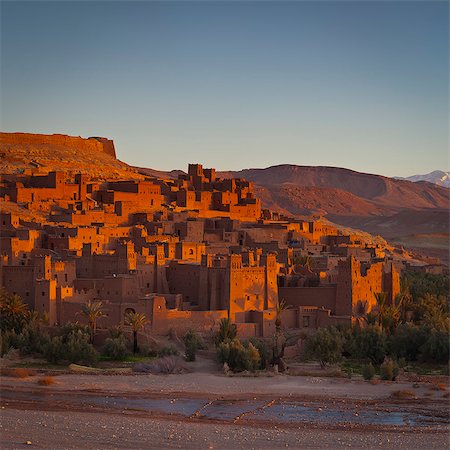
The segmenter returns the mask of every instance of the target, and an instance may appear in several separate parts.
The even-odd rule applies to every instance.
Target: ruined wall
[[[115,159],[116,155],[113,141],[106,138],[99,137],[85,138],[56,134],[51,135],[24,133],[0,133],[0,145],[35,145],[52,146],[69,148],[73,148],[81,152],[102,152],[114,157]]]

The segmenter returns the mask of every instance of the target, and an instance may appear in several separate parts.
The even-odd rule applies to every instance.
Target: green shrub
[[[177,356],[179,353],[178,349],[174,346],[175,345],[170,344],[164,347],[163,347],[157,351],[157,355],[158,357],[173,356]]]
[[[305,352],[306,356],[319,361],[322,367],[324,367],[328,364],[333,364],[338,362],[342,359],[343,343],[342,337],[339,331],[335,327],[319,328],[317,332],[307,338],[305,346]]]
[[[261,358],[257,348],[250,342],[246,342],[244,346],[239,339],[236,338],[229,342],[222,342],[218,347],[217,354],[218,358],[221,363],[227,363],[231,370],[238,372],[245,371],[243,370],[254,371],[260,367],[261,362]]]
[[[139,347],[139,353],[141,356],[156,357],[158,356],[158,352],[156,348],[154,346],[145,344],[140,344]]]
[[[371,380],[375,375],[375,369],[372,363],[370,361],[369,363],[363,366],[362,371],[363,378],[366,380]]]
[[[421,355],[421,359],[440,363],[444,363],[448,361],[449,355],[449,336],[448,332],[444,330],[439,330],[433,329],[429,331],[428,336],[425,342],[420,349]]]
[[[185,357],[187,361],[195,361],[196,357],[196,352],[200,345],[200,338],[196,332],[192,330],[188,330],[183,339],[185,344],[186,349],[185,350]]]
[[[367,358],[371,360],[373,364],[380,364],[384,359],[388,353],[388,344],[387,337],[383,330],[378,325],[370,325],[368,327],[355,332],[355,356],[360,359],[365,359]]]
[[[110,327],[108,331],[111,339],[115,339],[124,336],[124,333],[122,327],[120,325],[116,326]]]
[[[216,346],[219,346],[223,342],[230,342],[236,338],[237,332],[237,328],[235,324],[233,324],[230,318],[222,318],[219,324],[219,329],[214,338]]]
[[[399,371],[399,369],[398,365],[395,361],[390,358],[386,358],[380,367],[380,378],[383,380],[394,381],[398,375]]]
[[[261,357],[259,352],[257,348],[250,342],[249,341],[247,351],[248,357],[247,370],[254,371],[258,370],[260,368],[261,364]]]
[[[44,354],[50,340],[49,334],[41,332],[41,331],[37,325],[33,323],[26,324],[20,333],[17,333],[13,330],[1,332],[1,353],[2,355],[8,352],[10,348],[18,349],[22,355],[27,355],[31,354],[38,355]]]
[[[103,349],[103,354],[109,357],[114,360],[123,360],[127,358],[131,354],[128,348],[128,341],[124,335],[120,335],[115,338],[110,338],[106,339]]]
[[[49,362],[56,363],[63,361],[67,361],[71,363],[93,364],[97,359],[97,353],[90,342],[90,336],[88,332],[87,334],[81,329],[70,328],[70,331],[64,330],[66,332],[61,336],[56,336],[51,339],[47,345],[45,350],[44,355]]]
[[[266,369],[269,363],[271,357],[271,353],[269,348],[265,341],[261,339],[254,338],[250,338],[249,341],[258,351],[260,358],[260,363],[258,369],[262,369],[262,370]]]
[[[424,345],[427,339],[427,332],[425,327],[417,326],[411,323],[405,323],[398,326],[393,334],[389,338],[389,343],[390,353],[394,355],[398,358],[404,358],[410,361],[414,361],[418,359],[421,347]]]

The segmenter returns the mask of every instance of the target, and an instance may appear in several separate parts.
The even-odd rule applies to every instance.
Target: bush
[[[342,337],[339,331],[334,327],[330,327],[326,328],[321,328],[314,334],[307,338],[305,348],[305,352],[306,356],[319,361],[321,366],[324,367],[328,364],[333,364],[338,362],[342,359],[343,343]]]
[[[103,349],[103,354],[109,357],[114,360],[123,360],[127,358],[131,354],[128,348],[128,341],[124,335],[119,335],[118,337],[106,339]]]
[[[145,344],[140,344],[139,347],[139,353],[141,356],[156,357],[158,356],[158,352],[154,346]]]
[[[185,357],[187,361],[195,361],[197,349],[200,347],[200,338],[196,332],[192,330],[188,330],[183,339],[186,348],[185,353]]]
[[[222,318],[219,324],[219,329],[216,334],[214,340],[217,347],[223,342],[230,342],[236,338],[237,334],[237,328],[235,324],[233,324],[230,318]]]
[[[416,396],[414,392],[415,391],[407,390],[400,390],[392,392],[391,397],[395,399],[402,399],[415,398]]]
[[[53,363],[57,363],[61,361],[67,361],[70,363],[76,363],[93,364],[97,359],[97,353],[90,342],[90,334],[81,329],[73,328],[66,328],[64,332],[63,336],[56,336],[50,340],[45,350],[45,356],[48,361]]]
[[[158,350],[157,355],[158,357],[173,356],[177,356],[179,353],[178,349],[173,345],[171,344],[168,345]]]
[[[378,325],[372,325],[355,332],[355,356],[361,359],[365,359],[367,358],[371,360],[373,364],[380,364],[385,358],[388,353],[388,344],[387,337],[383,330]]]
[[[258,351],[260,358],[260,363],[258,369],[262,370],[266,369],[269,363],[271,357],[271,353],[269,348],[264,340],[255,338],[250,338],[249,341]]]
[[[261,358],[257,348],[250,342],[246,342],[245,347],[237,337],[230,342],[222,342],[219,346],[217,352],[218,358],[221,363],[227,363],[231,370],[238,372],[245,371],[243,370],[254,371],[260,367],[261,362]]]
[[[369,364],[364,365],[362,369],[362,374],[364,379],[367,380],[371,380],[375,375],[375,369],[372,363],[370,361]]]
[[[444,330],[439,330],[433,329],[429,331],[428,336],[425,342],[420,349],[421,353],[421,359],[443,363],[447,362],[449,357],[449,336],[448,332]]]
[[[424,327],[420,327],[410,323],[405,323],[398,326],[393,334],[389,338],[390,353],[394,355],[398,358],[404,358],[410,361],[414,361],[418,359],[421,347],[424,345],[427,339],[427,332]]]
[[[395,381],[396,377],[398,376],[399,370],[398,366],[396,362],[390,358],[386,358],[380,367],[380,376],[382,380]]]
[[[27,378],[27,377],[36,375],[36,371],[25,368],[14,368],[12,369],[3,369],[2,372],[2,376],[7,376],[17,378]]]
[[[146,373],[161,374],[182,373],[186,372],[186,368],[179,359],[173,356],[166,356],[150,363],[138,363],[133,366],[133,371],[136,372]]]
[[[2,356],[7,353],[11,348],[18,349],[22,355],[35,354],[44,354],[45,350],[48,345],[50,338],[47,333],[42,333],[36,324],[31,323],[24,326],[21,332],[17,333],[13,330],[2,332],[1,337],[1,354]]]
[[[55,381],[54,377],[50,376],[45,376],[43,377],[38,379],[37,382],[39,385],[46,386],[52,385],[56,382]]]

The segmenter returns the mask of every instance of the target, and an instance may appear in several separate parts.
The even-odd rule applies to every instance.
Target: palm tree
[[[148,322],[148,321],[144,313],[138,313],[131,311],[126,314],[124,320],[125,325],[127,325],[131,327],[133,331],[133,352],[134,354],[138,353],[139,349],[138,344],[138,333]]]
[[[91,302],[90,300],[85,304],[83,304],[81,310],[83,314],[87,317],[89,325],[91,332],[91,342],[92,344],[96,330],[97,324],[97,320],[101,318],[106,316],[103,311],[103,305],[101,301]]]
[[[272,352],[273,356],[272,360],[272,364],[276,364],[279,365],[284,353],[285,341],[283,338],[280,343],[280,337],[282,337],[281,322],[281,317],[283,312],[290,308],[283,299],[282,300],[278,300],[275,309],[275,331],[273,339],[273,347]]]
[[[290,307],[290,306],[286,304],[286,302],[282,299],[283,300],[278,300],[275,309],[276,316],[275,317],[275,327],[278,334],[281,330],[281,316],[283,312],[291,308]]]
[[[235,324],[233,324],[230,318],[223,318],[219,323],[219,329],[215,338],[216,346],[223,342],[229,342],[233,340],[237,334],[237,328]]]
[[[20,295],[8,293],[5,289],[0,289],[0,307],[1,325],[2,329],[9,330],[14,329],[18,334],[29,319],[29,314],[28,305],[24,303]]]
[[[400,293],[396,296],[396,302],[401,302],[400,311],[401,309],[401,318],[402,322],[406,322],[408,318],[408,312],[412,311],[414,303],[412,296],[410,292],[408,282],[402,282],[401,289]]]
[[[369,306],[369,305],[367,301],[359,300],[355,306],[353,312],[353,317],[357,325],[360,329],[362,328],[364,324],[368,324]]]
[[[387,296],[386,292],[380,292],[374,294],[377,303],[378,321],[379,325],[383,326],[383,318],[384,320],[387,304]]]

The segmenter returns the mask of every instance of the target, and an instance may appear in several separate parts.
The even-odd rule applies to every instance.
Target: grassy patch
[[[127,363],[146,362],[151,361],[155,359],[155,357],[143,356],[135,355],[126,357],[126,358],[119,360],[111,359],[113,358],[106,356],[103,355],[99,356],[99,362],[122,363]]]
[[[448,368],[446,364],[438,364],[418,362],[408,362],[408,365],[404,369],[406,373],[415,373],[418,375],[447,375]]]

